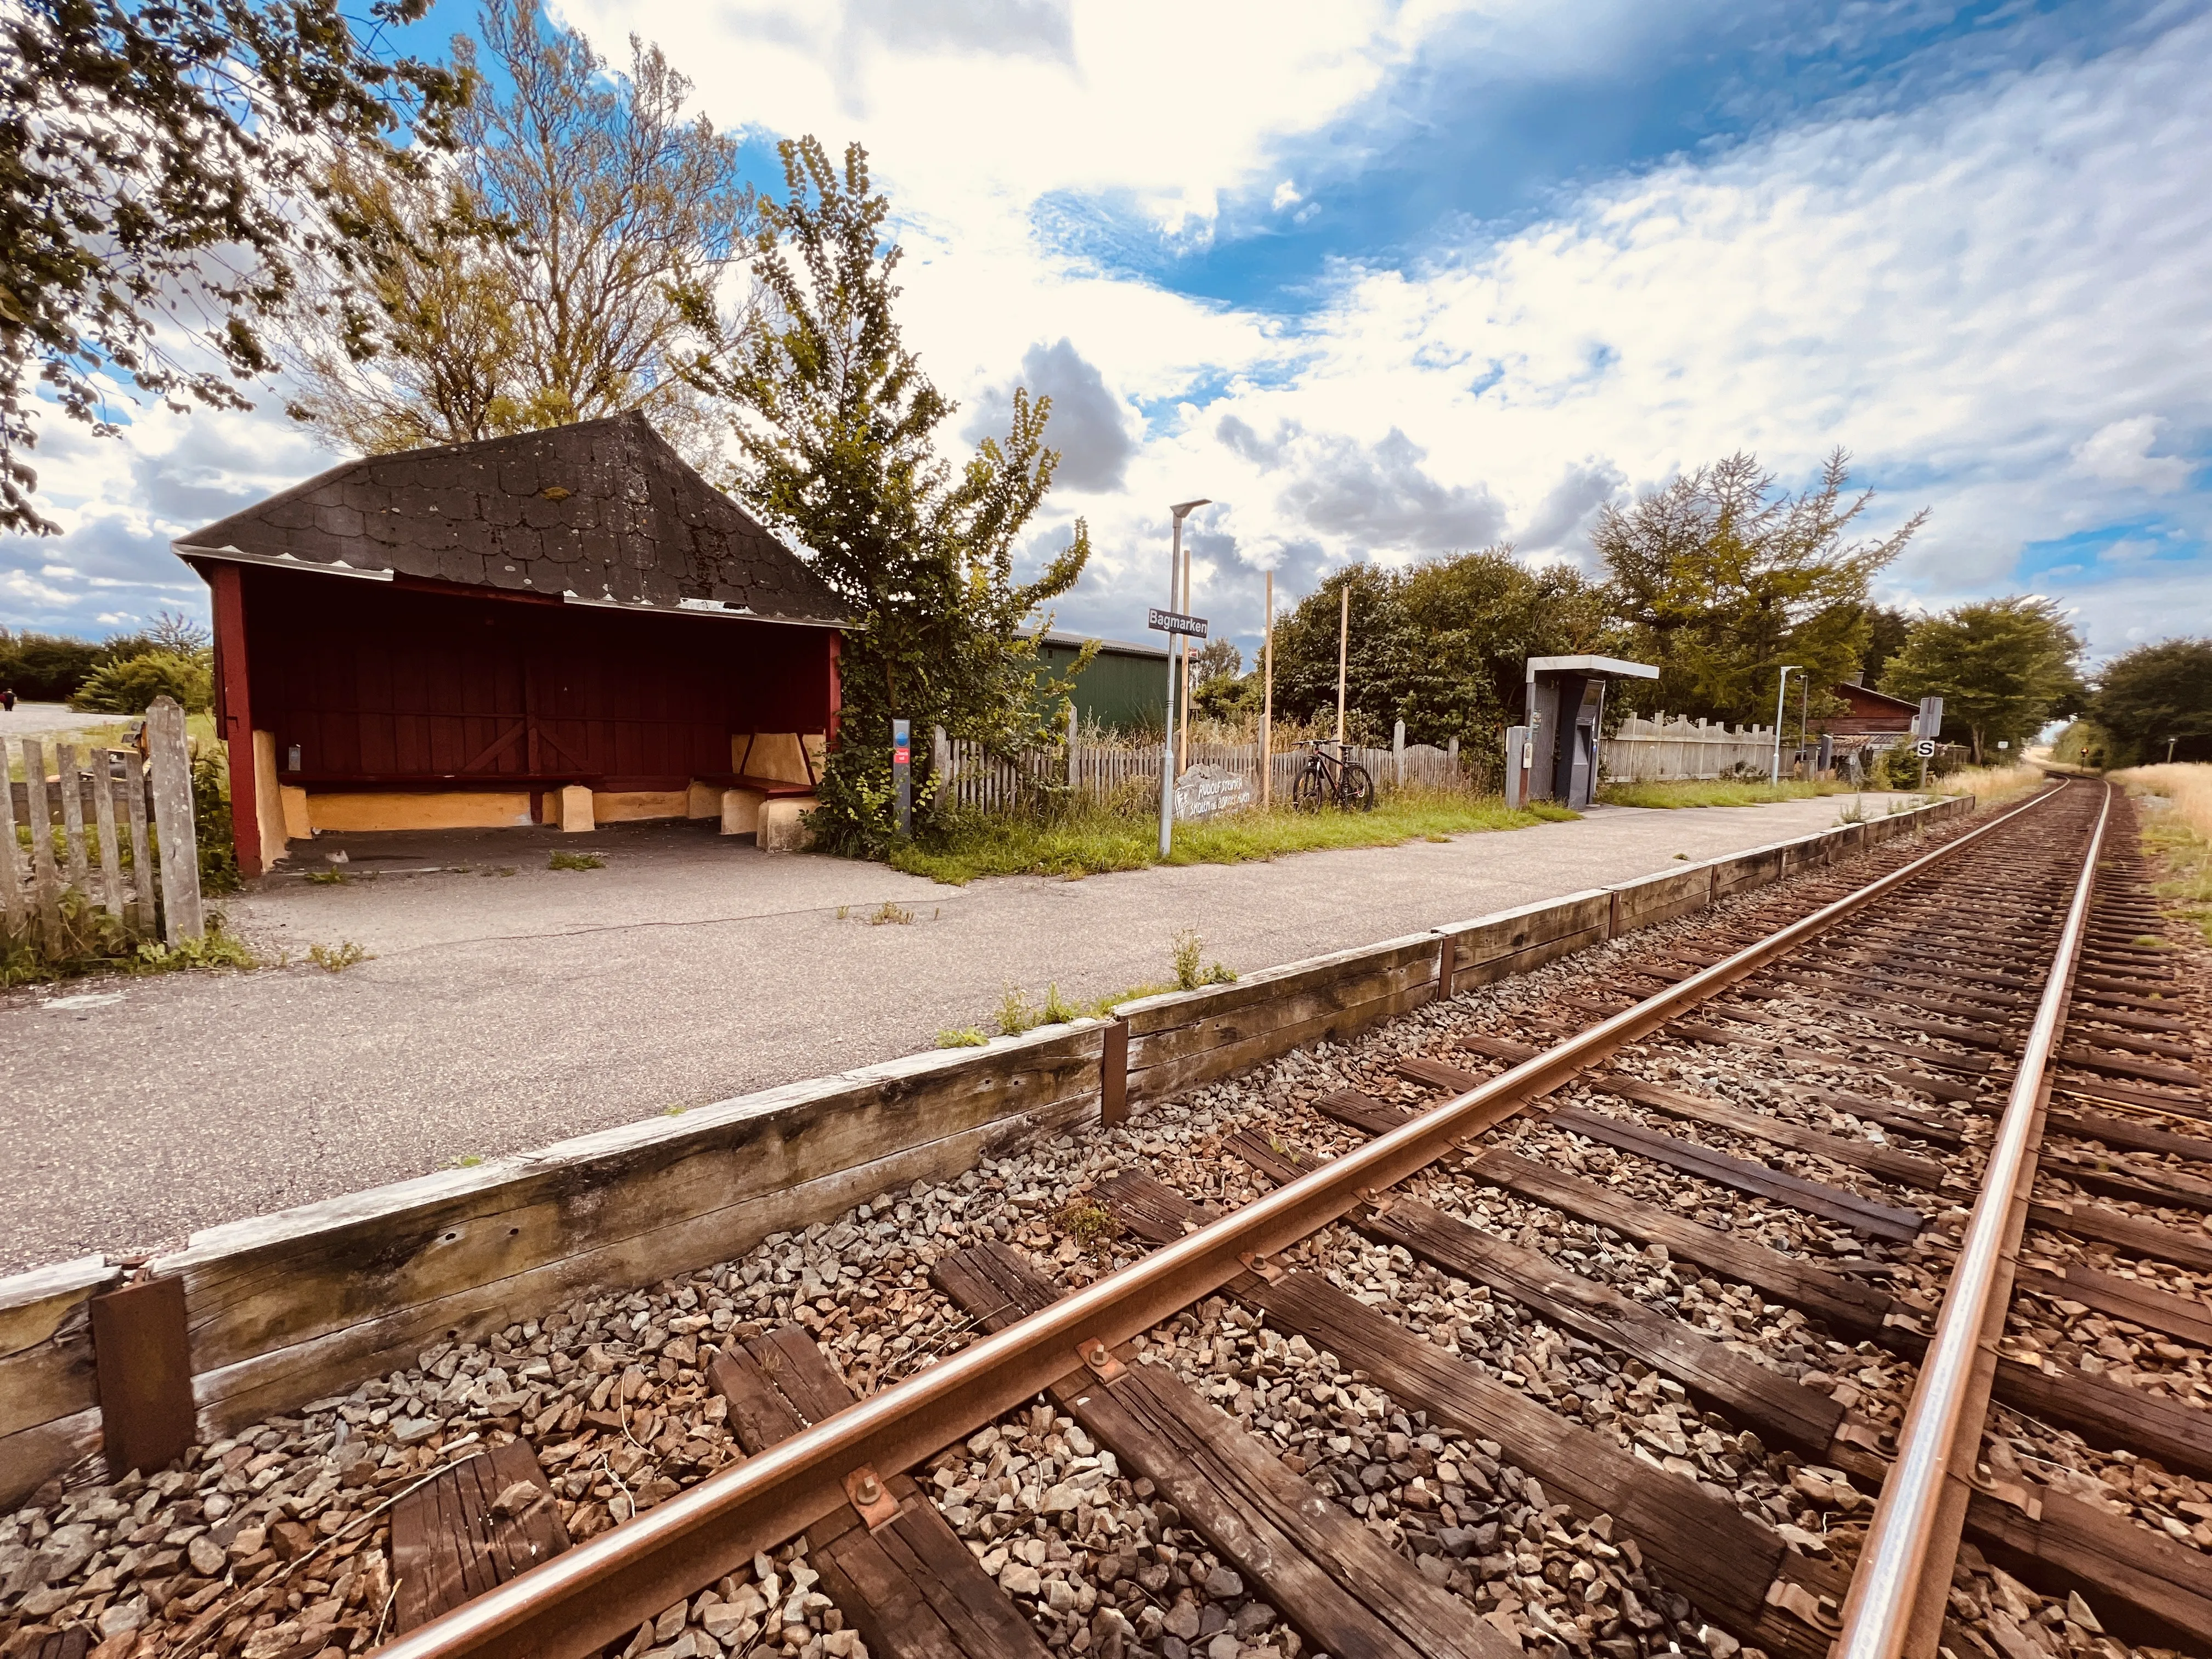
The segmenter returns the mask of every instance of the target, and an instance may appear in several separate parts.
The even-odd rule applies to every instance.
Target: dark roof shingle
[[[174,542],[180,556],[227,549],[252,556],[400,574],[441,580],[670,609],[719,606],[765,618],[838,623],[844,610],[805,562],[694,470],[635,412],[505,438],[367,458],[339,466]]]

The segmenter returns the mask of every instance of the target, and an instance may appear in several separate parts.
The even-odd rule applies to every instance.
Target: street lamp
[[[1786,684],[1789,673],[1801,671],[1802,665],[1785,665],[1781,667],[1778,688],[1778,701],[1773,736],[1773,744],[1771,769],[1771,784],[1778,787],[1781,730],[1786,705]]]
[[[1163,860],[1170,855],[1176,746],[1176,715],[1177,650],[1187,652],[1187,638],[1180,634],[1170,634],[1162,756],[1158,851]],[[1173,536],[1168,610],[1177,611],[1178,580],[1183,563],[1182,530],[1184,519],[1196,508],[1211,503],[1207,497],[1173,505],[1170,508]]]

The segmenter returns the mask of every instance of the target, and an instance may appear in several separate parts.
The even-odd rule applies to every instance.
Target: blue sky
[[[2212,381],[2202,367],[2212,326],[2211,14],[2201,4],[1401,3],[1298,6],[994,0],[755,0],[706,12],[584,0],[560,10],[619,60],[627,33],[658,37],[698,84],[698,104],[767,165],[780,135],[864,141],[900,215],[908,340],[963,407],[954,441],[988,430],[1018,380],[1054,395],[1063,483],[1036,533],[1040,555],[1086,517],[1098,555],[1060,623],[1127,635],[1165,582],[1165,503],[1201,494],[1197,605],[1232,636],[1256,632],[1261,569],[1293,600],[1346,561],[1406,562],[1506,539],[1530,560],[1584,559],[1594,512],[1741,447],[1797,484],[1839,443],[1878,489],[1877,529],[1925,505],[1934,514],[1883,596],[1932,608],[1993,592],[2051,592],[2075,608],[2099,655],[2172,633],[2212,632]],[[50,424],[41,470],[64,538],[0,543],[0,621],[98,634],[201,598],[167,540],[333,461],[287,424],[275,394],[252,415],[143,413],[118,442]],[[418,51],[469,23],[471,9],[447,0],[408,37]]]

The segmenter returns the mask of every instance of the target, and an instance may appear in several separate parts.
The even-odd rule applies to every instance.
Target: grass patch
[[[2175,912],[2197,927],[2208,943],[2212,943],[2212,764],[2179,763],[2134,769],[2114,775],[2135,793],[2147,792],[2166,797],[2162,807],[2141,815],[2141,838],[2165,873],[2152,888]]]
[[[324,870],[307,872],[304,879],[312,884],[324,885],[346,884],[351,878],[348,872],[341,868],[333,866]]]
[[[344,939],[335,946],[316,944],[308,947],[308,958],[315,965],[329,972],[337,973],[372,958],[372,954],[356,942]]]
[[[1122,1224],[1109,1211],[1091,1200],[1081,1200],[1066,1205],[1054,1218],[1060,1230],[1085,1254],[1099,1255],[1123,1234]]]
[[[942,1030],[938,1033],[937,1046],[941,1048],[986,1046],[990,1039],[981,1029],[971,1027]]]
[[[1784,781],[1779,784],[1728,780],[1677,780],[1657,781],[1622,781],[1601,785],[1599,799],[1604,804],[1658,809],[1746,806],[1856,793],[1850,784],[1836,781]]]
[[[548,868],[556,871],[587,871],[605,868],[606,861],[603,856],[593,853],[576,853],[556,850],[550,854]]]
[[[60,902],[61,933],[57,940],[43,938],[35,924],[28,931],[12,934],[0,927],[0,988],[47,983],[102,973],[121,973],[135,976],[198,969],[241,971],[282,964],[281,959],[267,957],[226,929],[220,913],[209,914],[204,936],[173,945],[137,938],[75,888],[65,890]]]
[[[1093,808],[1048,823],[1012,816],[961,818],[933,845],[909,844],[894,848],[890,862],[902,871],[960,885],[985,876],[1027,874],[1075,877],[1143,868],[1163,862],[1176,865],[1260,861],[1309,851],[1397,845],[1413,840],[1443,840],[1459,834],[1520,829],[1580,816],[1546,802],[1523,811],[1507,809],[1500,798],[1410,791],[1387,798],[1370,812],[1302,811],[1282,807],[1176,826],[1172,852],[1164,861],[1158,857],[1157,817]]]

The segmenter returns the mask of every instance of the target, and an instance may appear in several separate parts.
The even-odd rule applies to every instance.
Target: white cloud
[[[2073,448],[2073,459],[2091,476],[2107,482],[2136,485],[2153,492],[2168,493],[2185,487],[2191,470],[2189,461],[2179,457],[2153,457],[2148,453],[2166,422],[2159,415],[2138,415],[2107,423]]]

